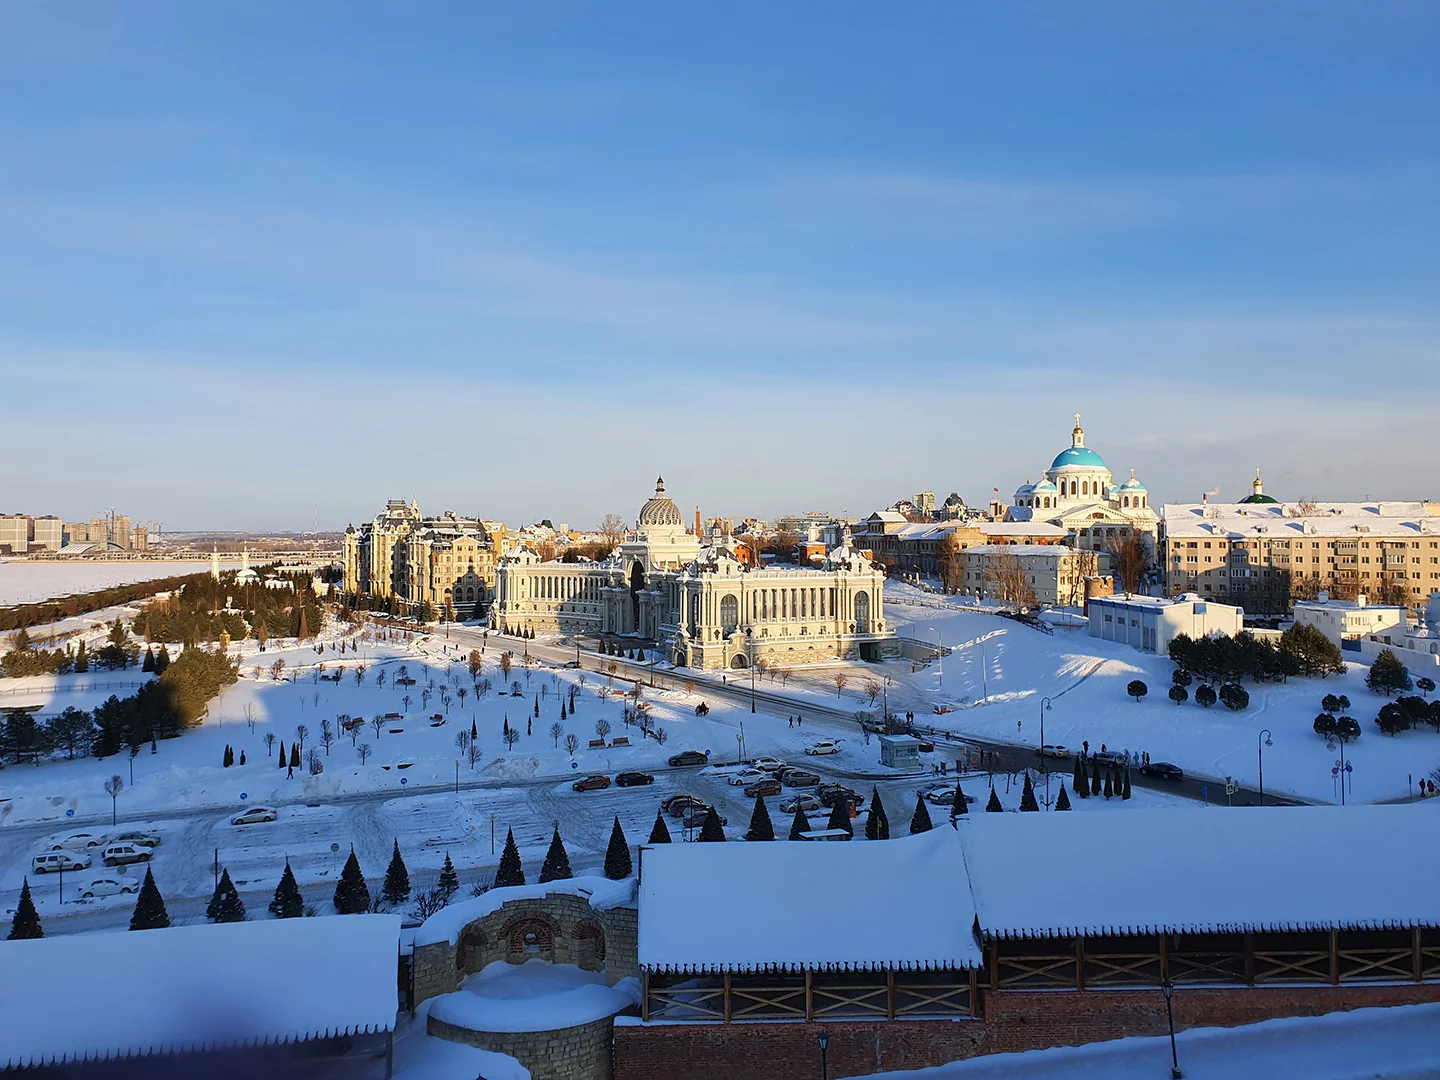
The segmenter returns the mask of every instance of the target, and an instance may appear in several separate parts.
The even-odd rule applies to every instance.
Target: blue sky
[[[0,8],[0,412],[11,453],[0,458],[0,509],[80,516],[111,505],[174,527],[286,528],[360,520],[393,496],[518,521],[544,516],[586,525],[612,509],[630,518],[661,471],[680,505],[724,514],[870,510],[921,488],[982,500],[1037,475],[1067,440],[1073,411],[1119,476],[1133,466],[1161,501],[1240,495],[1257,465],[1278,497],[1439,497],[1432,465],[1440,374],[1440,11],[1433,3],[669,4],[12,3]]]

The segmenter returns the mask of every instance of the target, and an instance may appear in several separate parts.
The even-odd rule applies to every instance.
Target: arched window
[[[720,607],[722,630],[727,635],[735,631],[738,625],[738,604],[735,596],[726,594],[722,599]]]
[[[1081,492],[1088,495],[1089,491],[1089,481],[1082,481],[1081,486]]]
[[[861,592],[856,594],[854,601],[855,620],[857,633],[869,633],[869,621],[870,601],[868,593]]]

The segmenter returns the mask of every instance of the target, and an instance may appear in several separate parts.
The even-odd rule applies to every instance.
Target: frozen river
[[[172,576],[208,572],[210,565],[207,560],[161,561],[121,561],[117,562],[0,560],[0,607],[36,602],[57,597]],[[221,563],[223,569],[238,569],[238,562]]]

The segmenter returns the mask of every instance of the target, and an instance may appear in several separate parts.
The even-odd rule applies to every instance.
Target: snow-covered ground
[[[38,561],[11,559],[0,561],[0,607],[33,602],[160,578],[210,572],[210,563],[203,560],[136,561],[101,562],[75,559]],[[222,569],[239,569],[239,562],[221,562]]]
[[[1402,798],[1410,792],[1409,778],[1427,776],[1440,765],[1440,736],[1427,727],[1389,738],[1372,723],[1385,699],[1364,688],[1365,666],[1351,665],[1343,677],[1292,680],[1281,684],[1245,684],[1251,700],[1248,709],[1233,713],[1218,705],[1204,710],[1191,699],[1179,707],[1167,699],[1173,665],[1166,658],[1087,636],[1086,631],[1057,629],[1051,636],[1007,619],[976,612],[906,604],[915,598],[934,605],[938,598],[906,586],[888,586],[887,617],[899,633],[934,641],[938,636],[954,653],[910,675],[908,663],[890,690],[891,711],[914,710],[918,722],[984,738],[1039,744],[1041,700],[1050,697],[1043,740],[1078,748],[1087,738],[1091,747],[1124,748],[1179,765],[1188,772],[1217,777],[1231,776],[1251,787],[1259,781],[1258,745],[1262,729],[1269,729],[1273,744],[1263,751],[1265,789],[1322,801],[1341,801],[1331,771],[1338,757],[1311,728],[1325,694],[1347,695],[1364,734],[1345,750],[1353,781],[1346,798],[1364,802]],[[791,679],[789,690],[806,681],[823,697],[823,674],[801,673]],[[1126,695],[1126,685],[1135,678],[1146,682],[1150,693],[1138,704]],[[844,694],[852,705],[865,706],[854,690],[857,674]],[[935,716],[935,705],[950,706],[954,711]]]
[[[519,965],[497,960],[463,981],[459,989],[429,1002],[431,1015],[444,1022],[477,1031],[498,1032],[531,1032],[581,1025],[613,1015],[640,1002],[640,981],[632,976],[607,986],[603,971],[586,971],[574,965],[553,963],[536,958]]]
[[[1182,1073],[1190,1080],[1270,1080],[1277,1077],[1303,1077],[1307,1080],[1418,1080],[1440,1076],[1440,1005],[1431,1004],[1339,1012],[1311,1018],[1286,1018],[1233,1028],[1200,1028],[1178,1032],[1176,1054]],[[1173,1060],[1168,1036],[1123,1039],[1087,1045],[975,1058],[929,1069],[868,1074],[875,1080],[1051,1080],[1147,1080],[1168,1075]]]

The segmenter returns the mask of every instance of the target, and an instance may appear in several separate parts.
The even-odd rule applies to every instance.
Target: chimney
[[[1355,605],[1358,608],[1364,608],[1366,605],[1367,599],[1366,595],[1362,593],[1357,595]]]
[[[700,509],[697,504],[695,511],[695,515],[694,534],[697,538],[701,536],[702,529],[701,514]]]

